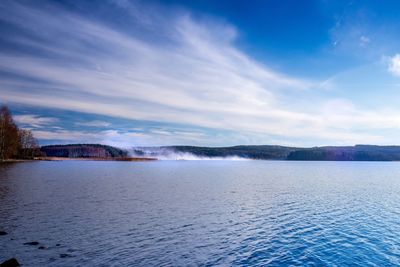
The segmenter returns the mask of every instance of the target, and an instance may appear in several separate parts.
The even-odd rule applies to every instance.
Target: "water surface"
[[[271,161],[169,161],[147,162],[110,162],[67,161],[63,162],[30,162],[0,165],[0,229],[6,230],[10,234],[0,237],[0,261],[14,257],[26,266],[239,266],[245,265],[264,266],[312,265],[317,266],[391,266],[400,265],[400,163],[380,162],[305,162]],[[22,245],[30,241],[37,241],[47,248],[40,251],[37,246]]]

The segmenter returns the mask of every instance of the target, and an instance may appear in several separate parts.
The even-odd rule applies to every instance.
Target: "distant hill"
[[[134,148],[134,154],[156,157],[161,154],[162,155],[176,153],[189,153],[196,156],[203,157],[230,157],[234,156],[251,159],[276,160],[293,160],[316,161],[400,161],[400,146],[383,146],[367,145],[345,146],[333,146],[304,148],[269,145],[252,145],[248,146],[244,145],[243,146],[221,147],[176,146],[171,146],[144,148]]]
[[[48,157],[55,157],[78,158],[113,158],[126,157],[128,156],[128,152],[122,149],[110,146],[97,144],[71,144],[67,145],[56,145],[42,146],[40,150]]]
[[[400,161],[400,146],[386,146],[364,145],[357,145],[355,146],[351,146],[335,147],[331,146],[327,147],[322,147],[308,148],[298,149],[290,153],[287,158],[289,160],[321,160],[344,161]]]
[[[269,145],[249,145],[251,146],[243,145],[238,146],[226,147],[208,147],[186,146],[175,146],[163,147],[168,148],[175,150],[173,151],[191,153],[197,156],[206,157],[229,157],[234,156],[252,159],[268,159],[283,160],[287,158],[289,154],[297,149],[297,148],[281,146]]]

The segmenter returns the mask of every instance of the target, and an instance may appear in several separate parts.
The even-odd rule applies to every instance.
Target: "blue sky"
[[[276,144],[300,146],[369,144],[399,144],[400,128],[400,19],[396,12],[400,7],[398,1],[261,1],[141,1],[118,0],[96,1],[10,1],[0,1],[0,102],[8,104],[20,126],[31,129],[42,144],[65,143],[102,143],[120,146],[175,145],[198,145],[221,146],[241,144]]]

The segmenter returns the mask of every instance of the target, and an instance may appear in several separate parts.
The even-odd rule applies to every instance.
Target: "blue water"
[[[267,266],[288,266],[297,265],[320,266],[400,266],[400,163],[370,162],[297,162],[263,161],[187,161],[131,162],[108,162],[67,161],[63,162],[34,162],[0,165],[0,229],[6,230],[10,234],[0,237],[0,262],[15,256],[23,266]],[[46,248],[41,250],[36,246],[22,245],[30,241],[37,241]]]

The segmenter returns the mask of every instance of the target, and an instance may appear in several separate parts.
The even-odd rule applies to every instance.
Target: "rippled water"
[[[262,266],[313,265],[341,266],[345,265],[380,266],[400,265],[400,163],[239,161],[166,161],[137,163],[127,162],[91,162],[68,161],[64,162],[34,162],[0,165],[0,229],[6,230],[10,234],[0,237],[0,261],[14,257],[26,266],[186,266],[245,265]],[[46,249],[22,244],[30,241],[39,241]]]

